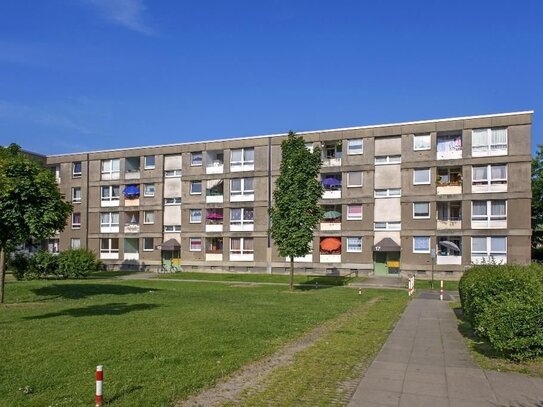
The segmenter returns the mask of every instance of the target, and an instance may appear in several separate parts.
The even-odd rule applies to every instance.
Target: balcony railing
[[[138,224],[129,224],[124,226],[124,233],[139,233],[140,229],[140,225]]]

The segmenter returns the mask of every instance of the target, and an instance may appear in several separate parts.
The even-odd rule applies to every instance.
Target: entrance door
[[[386,252],[374,252],[374,274],[378,276],[384,276],[388,275],[387,256]]]

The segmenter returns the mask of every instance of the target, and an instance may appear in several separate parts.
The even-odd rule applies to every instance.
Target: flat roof
[[[305,135],[317,133],[323,133],[341,131],[399,126],[433,123],[448,121],[487,118],[509,116],[525,114],[534,114],[533,110],[523,111],[481,115],[454,117],[438,119],[425,120],[369,125],[328,129],[321,130],[301,131],[295,133],[298,135]],[[206,140],[154,145],[100,150],[47,155],[46,157],[60,157],[72,155],[98,153],[103,153],[121,151],[154,148],[170,147],[202,143],[233,141],[285,136],[289,133],[278,133],[274,134],[251,136]]]

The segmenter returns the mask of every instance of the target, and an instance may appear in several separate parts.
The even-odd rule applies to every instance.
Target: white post
[[[443,301],[443,291],[444,293],[443,287],[444,283],[443,285],[443,280],[441,280],[440,283],[440,301]]]

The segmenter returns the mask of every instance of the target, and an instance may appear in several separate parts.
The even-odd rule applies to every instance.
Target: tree
[[[538,145],[538,150],[535,156],[532,160],[532,247],[535,248],[543,243],[543,145]]]
[[[318,177],[322,163],[320,147],[311,152],[306,147],[303,138],[290,131],[287,139],[281,143],[282,157],[280,172],[273,195],[274,199],[274,206],[269,210],[271,221],[270,234],[278,248],[279,254],[283,257],[290,258],[290,274],[289,287],[293,290],[294,258],[307,255],[310,251],[310,244],[313,239],[313,232],[323,215],[323,210],[318,204],[318,200],[322,197],[323,188],[317,177]]]
[[[19,245],[31,239],[43,239],[54,235],[55,231],[63,231],[68,216],[72,210],[71,204],[65,202],[58,189],[52,172],[45,168],[37,161],[21,151],[20,147],[12,143],[8,148],[0,147],[0,304],[3,303],[4,295],[5,255]]]

